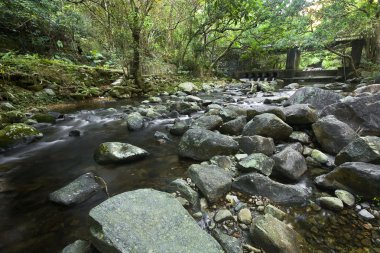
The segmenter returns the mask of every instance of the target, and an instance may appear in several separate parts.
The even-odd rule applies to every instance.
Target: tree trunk
[[[140,54],[141,50],[140,44],[141,36],[141,29],[137,28],[136,28],[132,30],[133,44],[133,54],[131,70],[131,74],[133,75],[135,84],[140,90],[144,91],[144,85],[141,70],[141,58]]]

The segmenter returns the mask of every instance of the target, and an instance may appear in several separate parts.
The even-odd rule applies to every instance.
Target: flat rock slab
[[[94,158],[96,162],[100,164],[128,162],[135,161],[144,158],[150,154],[143,149],[127,143],[115,142],[107,142],[99,145],[94,154]]]
[[[142,189],[128,192],[117,195],[107,200],[91,210],[89,214],[90,218],[91,243],[102,253],[116,252],[131,253],[192,253],[196,252],[213,253],[222,253],[224,252],[220,245],[208,234],[199,227],[196,222],[175,198],[170,194],[150,189]]]
[[[86,173],[73,181],[69,184],[58,190],[54,192],[49,195],[49,200],[56,203],[68,206],[78,204],[88,199],[94,195],[98,191],[102,189],[102,186],[98,184],[93,173]]]

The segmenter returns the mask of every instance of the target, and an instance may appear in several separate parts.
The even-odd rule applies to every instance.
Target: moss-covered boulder
[[[22,123],[18,123],[16,124],[8,125],[0,131],[0,148],[8,148],[18,144],[25,143],[29,143],[36,140],[37,139],[42,138],[43,134],[33,127],[27,125]]]
[[[39,123],[54,123],[56,122],[56,118],[53,116],[49,114],[45,113],[37,113],[32,116],[32,119],[36,120]]]
[[[27,119],[24,113],[20,112],[22,111],[13,110],[13,111],[4,112],[0,114],[0,122],[3,123],[12,123],[10,124],[17,123],[22,123],[26,121]]]
[[[99,145],[99,147],[95,150],[94,157],[95,161],[100,164],[115,163],[125,163],[142,159],[149,155],[148,152],[140,148],[127,143],[113,142],[106,142]]]

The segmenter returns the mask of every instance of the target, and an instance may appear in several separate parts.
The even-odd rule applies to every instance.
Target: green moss
[[[25,114],[20,111],[14,110],[15,111],[4,112],[0,114],[0,122],[3,123],[21,123],[27,120]]]
[[[32,127],[22,123],[18,123],[16,124],[8,125],[0,131],[0,148],[4,148],[12,146],[23,142],[27,143],[32,141],[43,136],[41,132],[40,132],[36,129]]]
[[[32,119],[33,119],[40,123],[55,123],[56,121],[55,117],[51,115],[44,113],[38,113],[34,115],[33,115]]]

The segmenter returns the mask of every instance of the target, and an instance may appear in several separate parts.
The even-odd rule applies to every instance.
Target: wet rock
[[[360,210],[358,214],[360,218],[361,218],[368,221],[370,220],[374,220],[375,218],[375,216],[373,215],[365,209],[361,209],[363,210]]]
[[[254,118],[255,116],[266,113],[270,113],[275,115],[281,119],[281,120],[285,120],[286,117],[282,107],[267,105],[253,105],[255,106],[251,106],[247,111],[247,120],[250,120]]]
[[[231,160],[228,156],[216,156],[210,159],[210,161],[211,163],[216,165],[224,169],[230,169],[233,165],[232,161]]]
[[[354,94],[357,95],[362,94],[368,92],[372,94],[374,94],[380,91],[380,84],[371,84],[373,85],[369,85],[362,87],[358,88],[354,90]]]
[[[272,138],[276,140],[283,140],[289,137],[293,130],[292,128],[275,115],[270,113],[266,113],[254,117],[251,121],[250,120],[244,128],[242,135],[247,136],[259,135]]]
[[[229,191],[231,187],[232,177],[231,173],[217,166],[213,165],[202,165],[194,164],[189,167],[188,172],[189,176],[195,184],[200,190],[207,199],[208,201],[213,202],[217,200]]]
[[[277,219],[281,221],[283,221],[285,218],[287,214],[278,208],[274,206],[269,204],[270,205],[265,206],[264,212],[265,214],[269,214],[271,215]]]
[[[252,223],[252,215],[249,209],[248,208],[245,208],[241,209],[238,213],[238,221],[244,224],[248,225]]]
[[[180,252],[187,253],[201,252],[218,253],[224,252],[221,247],[207,232],[202,230],[195,221],[176,199],[170,194],[150,189],[141,189],[136,191],[127,192],[117,195],[107,200],[91,210],[89,214],[90,218],[90,234],[92,243],[101,253],[116,252],[145,252],[176,253]]]
[[[296,142],[300,142],[304,144],[308,144],[311,143],[310,137],[305,133],[303,132],[297,131],[293,131],[291,135],[290,134],[289,139]]]
[[[335,195],[345,204],[351,207],[353,207],[355,204],[355,198],[350,192],[343,190],[335,190]]]
[[[239,118],[229,121],[223,124],[219,129],[222,134],[233,135],[239,135],[242,133],[243,129],[247,122],[245,117],[239,117]]]
[[[170,110],[172,111],[174,110],[184,115],[189,115],[196,112],[201,110],[201,108],[194,102],[185,102],[179,101],[174,103],[170,106]]]
[[[295,231],[289,227],[284,223],[275,218],[271,215],[267,214],[263,216],[259,216],[254,219],[250,229],[250,234],[255,246],[260,247],[267,252],[286,253],[298,253],[305,252],[306,247],[306,243],[302,237]]]
[[[252,195],[257,195],[261,196],[266,197],[277,203],[285,204],[296,203],[302,203],[306,201],[310,194],[308,190],[299,185],[282,184],[273,180],[266,176],[262,175],[258,173],[251,173],[239,177],[233,182],[232,187],[233,188],[244,193]]]
[[[309,104],[311,105],[318,110],[322,110],[325,107],[332,104],[340,102],[340,99],[344,97],[334,92],[318,88],[310,87],[305,87],[298,90],[290,97],[286,103],[286,105],[303,104]]]
[[[284,112],[286,116],[286,123],[290,124],[291,125],[293,124],[298,125],[311,124],[317,121],[318,118],[316,110],[315,110],[308,105],[306,104],[296,104],[284,108]]]
[[[215,215],[214,218],[215,222],[219,223],[227,220],[233,220],[233,216],[231,212],[229,210],[225,209],[223,209],[219,210]]]
[[[183,157],[191,158],[195,160],[204,161],[208,160],[217,155],[230,155],[235,154],[238,150],[239,146],[237,142],[230,137],[225,135],[219,134],[208,130],[198,129],[190,129],[183,135],[180,141],[179,146],[179,155]]]
[[[80,130],[72,130],[69,132],[69,136],[72,137],[79,137],[81,134]]]
[[[285,149],[290,148],[297,151],[301,153],[303,153],[303,147],[301,143],[297,142],[295,143],[286,143],[280,144],[276,146],[276,151],[279,152],[283,151]]]
[[[197,89],[197,88],[193,83],[189,82],[185,82],[180,84],[179,83],[178,88],[179,90],[188,94],[190,94],[196,91]]]
[[[237,239],[231,236],[225,234],[219,229],[214,229],[212,233],[213,237],[218,241],[225,251],[227,253],[243,253],[241,242]]]
[[[311,153],[311,157],[316,161],[321,164],[327,164],[329,161],[329,159],[327,155],[320,151],[316,149],[313,149]]]
[[[226,107],[221,109],[219,112],[219,116],[222,117],[223,121],[225,122],[233,120],[238,118],[239,117],[246,117],[247,113],[247,109],[234,105],[227,105]]]
[[[380,164],[380,138],[373,136],[369,136],[365,137],[361,137],[354,140],[341,150],[336,157],[335,162],[336,166],[342,164],[346,162],[365,162],[377,164]]]
[[[275,163],[273,159],[261,153],[254,153],[243,159],[237,164],[237,168],[241,171],[246,172],[258,172],[264,175],[269,176],[272,172],[273,167]]]
[[[299,180],[302,175],[306,172],[307,168],[305,159],[301,153],[291,148],[287,148],[282,151],[272,156],[273,160],[275,161],[275,165],[273,171],[276,175],[287,178],[291,180]]]
[[[185,97],[185,101],[192,102],[198,102],[198,103],[202,102],[202,99],[196,96],[190,95],[189,95]]]
[[[154,136],[156,139],[161,140],[171,141],[171,140],[167,134],[159,131],[156,131],[154,134]]]
[[[253,135],[255,136],[242,136],[242,137],[238,139],[240,149],[244,152],[248,154],[257,153],[262,153],[268,156],[270,156],[274,153],[276,148],[274,144],[274,142],[272,138],[268,138],[257,135]]]
[[[3,148],[9,148],[15,146],[15,145],[31,143],[32,142],[43,137],[43,134],[33,127],[22,123],[15,123],[17,124],[12,124],[7,126],[0,130],[0,149]]]
[[[99,147],[95,150],[94,157],[95,161],[100,164],[112,163],[129,162],[139,160],[144,158],[150,154],[148,152],[140,148],[127,143],[115,142],[106,142],[99,145]]]
[[[208,130],[214,130],[219,128],[223,123],[223,122],[222,118],[216,115],[211,115],[209,116],[202,116],[195,120],[191,126],[193,128],[202,128]]]
[[[26,121],[27,119],[24,113],[20,112],[22,111],[12,110],[14,111],[9,111],[1,113],[0,114],[0,122],[3,123],[11,123],[9,124],[18,123],[22,123]]]
[[[176,120],[173,126],[171,126],[169,130],[171,134],[178,136],[180,136],[184,134],[190,127],[190,122],[186,120]]]
[[[337,211],[338,211],[342,210],[344,206],[343,207],[343,203],[339,198],[331,197],[321,197],[317,199],[317,200],[321,206],[330,210]]]
[[[380,115],[380,93],[376,93],[378,94],[366,96],[353,98],[342,102],[331,105],[325,108],[321,112],[321,117],[328,115],[333,115],[339,120],[349,125],[353,130],[358,131],[361,136],[369,135],[380,136],[380,117],[374,115]]]
[[[313,130],[318,142],[320,143],[324,151],[333,154],[337,154],[342,149],[346,146],[352,141],[359,137],[355,131],[346,124],[344,122],[340,121],[333,116],[327,116],[320,119],[312,125]]]
[[[143,117],[140,113],[136,112],[134,112],[128,115],[126,120],[127,120],[128,129],[132,131],[138,130],[142,128],[143,126],[143,121],[144,121]]]
[[[90,172],[83,175],[79,177],[73,181],[69,184],[54,192],[49,194],[49,200],[56,203],[68,206],[78,204],[85,201],[91,197],[97,192],[103,188],[96,180],[94,174]]]
[[[315,179],[315,181],[319,186],[332,189],[343,189],[352,193],[362,196],[366,198],[372,198],[380,195],[380,166],[366,163],[358,162],[350,162],[342,164],[329,173],[320,176]]]
[[[199,199],[199,196],[197,192],[191,188],[185,180],[181,179],[176,179],[169,184],[169,190],[172,192],[179,192],[181,195],[183,197],[191,203],[191,205],[195,206],[197,203]]]
[[[163,100],[159,97],[151,97],[148,99],[150,103],[161,103],[162,101]]]
[[[90,243],[86,241],[80,240],[78,240],[73,243],[68,245],[63,249],[61,253],[90,253]]]

